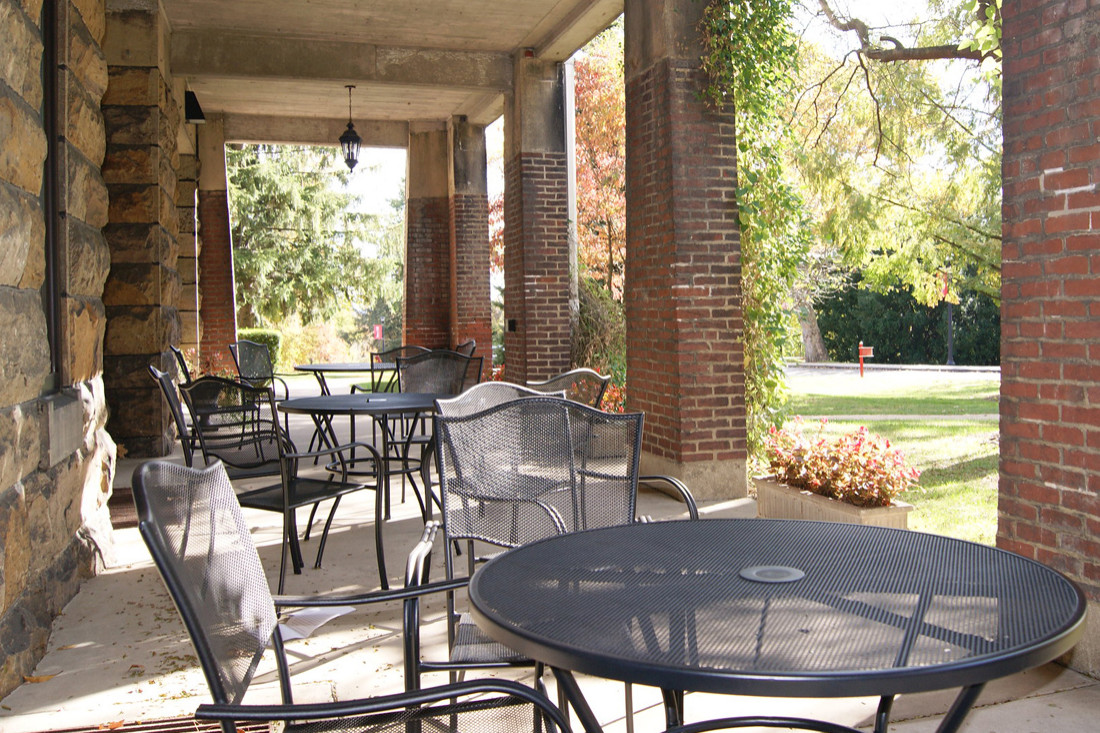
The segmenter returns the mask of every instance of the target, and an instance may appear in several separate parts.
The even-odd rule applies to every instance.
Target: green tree
[[[999,299],[1000,251],[1001,123],[999,99],[999,0],[934,0],[928,4],[928,17],[877,27],[834,10],[828,0],[816,0],[819,16],[834,32],[831,41],[801,44],[801,92],[789,114],[799,143],[793,161],[813,217],[815,240],[848,269],[860,272],[863,286],[882,292],[902,285],[919,302],[930,307],[945,299],[957,302],[960,291],[973,291]]]
[[[334,148],[250,145],[230,145],[226,152],[233,239],[238,321],[242,326],[270,326],[296,314],[305,324],[328,317],[349,304],[366,301],[373,285],[382,278],[383,266],[365,256],[357,244],[368,238],[373,217],[352,210],[357,198],[341,189],[348,175]]]

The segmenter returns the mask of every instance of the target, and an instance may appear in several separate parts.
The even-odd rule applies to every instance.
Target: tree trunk
[[[794,297],[798,318],[801,329],[804,354],[804,361],[808,363],[823,362],[828,362],[829,358],[821,335],[816,316],[812,303],[806,292],[800,289],[795,289]]]

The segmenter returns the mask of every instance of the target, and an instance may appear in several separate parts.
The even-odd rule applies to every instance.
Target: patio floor
[[[183,627],[135,529],[116,530],[115,556],[106,571],[88,581],[55,622],[47,654],[29,681],[0,702],[0,729],[5,733],[26,733],[82,727],[126,730],[139,721],[190,715],[209,696]],[[297,702],[343,699],[402,690],[400,604],[391,604],[384,608],[352,613],[329,622],[309,638],[288,643]],[[1094,729],[1100,709],[1100,682],[1052,664],[989,685],[962,730],[1009,732]],[[378,586],[373,553],[373,494],[346,497],[336,517],[322,569],[312,569],[313,539],[304,545],[308,569],[287,581],[287,593],[353,592]],[[808,716],[859,727],[870,726],[877,702],[873,698],[789,700],[692,694],[686,697],[687,718],[694,720],[750,713]],[[400,582],[405,554],[419,537],[422,522],[412,494],[402,503],[396,486],[393,517],[384,530],[391,583]],[[933,731],[954,692],[904,696],[895,703],[891,730],[903,733]],[[622,683],[581,677],[582,686],[609,733],[624,731]],[[280,521],[273,513],[245,510],[270,579],[278,576]],[[664,728],[658,690],[635,687],[636,729],[641,733]],[[265,658],[247,701],[276,702],[279,693],[272,663]],[[679,516],[683,505],[660,493],[645,491],[640,499],[642,511],[656,518]],[[755,516],[755,503],[749,499],[701,506],[706,516]],[[443,622],[427,628],[423,641],[427,655],[442,647],[446,635]],[[126,486],[137,460],[120,461],[116,485]],[[310,426],[304,417],[291,425],[296,437],[307,444]],[[443,607],[437,603],[426,608],[425,619],[440,621]],[[433,577],[443,577],[441,552],[435,553]]]

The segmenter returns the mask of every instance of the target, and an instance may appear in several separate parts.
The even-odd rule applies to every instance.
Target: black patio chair
[[[318,545],[315,567],[320,567],[329,530],[342,496],[355,491],[379,489],[380,457],[374,447],[364,443],[325,446],[313,451],[299,452],[277,419],[277,408],[272,390],[214,376],[205,376],[179,388],[189,409],[203,457],[207,465],[220,461],[226,465],[228,474],[235,480],[278,475],[280,482],[256,487],[247,487],[238,494],[239,503],[245,507],[282,513],[283,517],[283,554],[278,588],[281,593],[285,583],[286,558],[289,553],[294,574],[300,573],[304,565],[298,535],[296,511],[309,506],[312,512],[303,539],[308,540],[316,510],[322,502],[333,500]],[[363,450],[374,461],[375,469],[367,482],[353,480],[349,475],[353,450]],[[381,502],[376,500],[375,540],[380,577],[383,587],[387,586],[382,545]],[[328,457],[330,465],[309,471],[302,465],[303,460]],[[368,459],[360,454],[354,460],[361,467]]]
[[[469,339],[457,345],[454,350],[459,353],[472,357],[476,349],[476,339]]]
[[[636,516],[639,459],[644,418],[642,414],[608,414],[562,397],[536,396],[509,400],[478,412],[466,412],[458,400],[444,405],[434,418],[447,580],[459,577],[455,549],[461,542],[465,547],[467,577],[473,573],[477,563],[486,558],[478,550],[495,552],[559,534],[599,527],[630,524],[643,519]],[[452,681],[461,673],[473,669],[535,665],[537,679],[541,679],[542,666],[485,636],[457,605],[453,593],[447,597],[448,653],[447,659],[417,659],[411,663],[417,675],[435,671],[449,671]],[[699,517],[693,498],[685,486],[683,497],[692,518]]]
[[[585,368],[578,368],[558,375],[542,382],[529,382],[527,386],[541,392],[553,392],[564,391],[567,398],[598,409],[611,377],[602,375],[591,369]]]
[[[171,344],[169,347],[173,354],[177,363],[178,371],[177,379],[182,383],[186,384],[192,381],[192,376],[181,349]]]
[[[396,364],[397,358],[405,358],[429,352],[428,348],[416,345],[403,345],[380,352],[372,353],[370,358],[371,370],[371,382],[361,382],[352,385],[351,391],[376,392],[391,392],[396,390],[398,386]]]
[[[284,723],[286,733],[352,731],[360,733],[410,733],[422,731],[527,733],[569,731],[569,721],[547,698],[526,686],[507,680],[481,680],[356,700],[309,704],[294,704],[290,670],[279,624],[279,612],[288,608],[404,602],[454,585],[429,583],[430,556],[436,525],[430,522],[407,561],[406,588],[347,596],[272,597],[250,532],[221,464],[198,470],[153,460],[135,470],[133,487],[141,534],[184,623],[204,673],[214,703],[199,705],[195,718],[220,721],[224,733],[233,733],[242,722]],[[262,656],[270,644],[277,665],[282,704],[248,705],[242,702]]]
[[[184,460],[187,466],[193,466],[193,457],[197,444],[198,436],[185,418],[175,382],[169,374],[149,365],[149,370],[153,378],[157,382],[170,409],[181,445]]]

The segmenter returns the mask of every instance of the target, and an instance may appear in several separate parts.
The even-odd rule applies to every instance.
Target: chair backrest
[[[280,474],[280,460],[281,434],[275,411],[274,394],[270,388],[257,387],[216,376],[204,376],[180,387],[180,391],[190,412],[192,425],[207,464],[217,460],[224,462],[235,476]]]
[[[398,358],[406,358],[420,354],[427,353],[431,350],[417,345],[403,345],[380,352],[376,352],[371,355],[371,383],[373,392],[387,392],[394,391],[397,387],[397,374],[394,366]]]
[[[610,376],[601,375],[593,370],[585,368],[580,368],[563,373],[543,382],[530,383],[526,386],[541,392],[553,392],[564,391],[567,398],[595,408],[599,408],[606,388],[610,380]]]
[[[459,394],[463,390],[466,376],[471,364],[472,358],[450,350],[434,350],[409,357],[397,357],[396,361],[399,391],[404,392]]]
[[[181,383],[189,383],[192,379],[191,373],[181,349],[171,344],[169,347],[175,358],[177,365],[179,374],[176,376]]]
[[[507,382],[483,382],[469,388],[459,395],[449,399],[436,400],[436,414],[447,416],[461,416],[470,415],[509,401],[529,397],[545,396],[545,394],[527,387]],[[564,397],[564,393],[556,393],[557,397]]]
[[[152,376],[158,384],[170,408],[182,448],[185,461],[187,466],[193,466],[193,453],[192,430],[186,423],[176,386],[169,374],[149,364],[149,369]]]
[[[271,593],[248,528],[224,467],[218,463],[204,469],[194,469],[163,461],[151,461],[140,465],[133,475],[133,492],[142,536],[191,637],[215,702],[237,704],[245,693],[263,653],[276,628],[277,617]]]
[[[470,339],[457,345],[454,350],[467,356],[473,356],[476,346],[476,339]]]
[[[442,500],[444,529],[447,541],[472,538],[503,547],[513,547],[552,535],[591,528],[632,523],[635,519],[643,414],[608,414],[561,397],[541,396],[512,400],[472,414],[436,415],[435,424],[439,455],[439,492]]]
[[[255,386],[267,386],[274,378],[274,369],[268,345],[247,340],[239,340],[229,346],[233,358],[239,375],[241,379]]]

